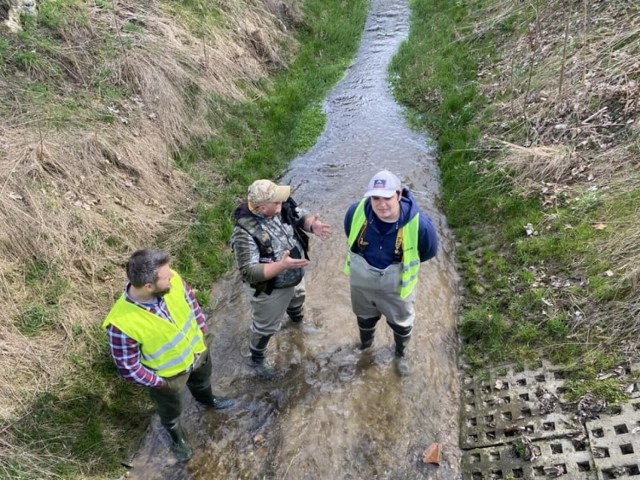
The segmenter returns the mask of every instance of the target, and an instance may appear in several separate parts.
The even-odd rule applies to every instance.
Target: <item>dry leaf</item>
[[[426,448],[424,452],[421,460],[425,463],[431,464],[440,465],[441,457],[441,447],[438,442],[434,442]]]
[[[607,226],[606,224],[602,223],[595,223],[597,224],[593,224],[594,229],[599,230],[604,230]]]

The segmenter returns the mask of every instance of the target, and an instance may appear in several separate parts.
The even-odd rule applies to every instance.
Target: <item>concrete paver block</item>
[[[586,422],[587,433],[589,437],[590,446],[598,472],[598,480],[605,480],[620,478],[636,478],[640,480],[640,399],[635,398],[631,403],[622,405],[618,415],[610,415]]]
[[[544,366],[537,370],[517,372],[511,367],[495,370],[503,374],[492,372],[489,380],[468,378],[463,387],[463,401],[460,444],[464,448],[473,448],[496,445],[512,441],[523,434],[532,439],[571,436],[582,430],[581,426],[575,424],[570,417],[561,411],[559,397],[563,387],[562,372]]]
[[[518,372],[513,366],[498,368],[482,378],[466,377],[464,381],[462,396],[460,446],[466,450],[462,456],[463,480],[508,479],[532,479],[557,478],[576,480],[640,479],[640,389],[637,381],[640,364],[636,362],[625,368],[624,376],[631,379],[628,390],[632,399],[610,414],[601,414],[599,419],[586,421],[584,425],[562,411],[560,397],[564,389],[564,373],[545,364],[538,369]],[[531,462],[516,455],[516,445],[523,447],[527,443],[541,454]]]
[[[463,480],[505,479],[509,478],[518,479],[529,479],[560,478],[568,480],[596,480],[596,473],[591,454],[583,444],[574,444],[570,439],[560,438],[561,439],[535,441],[531,443],[540,449],[541,456],[532,461],[527,461],[516,456],[514,443],[470,450],[463,453],[462,464]]]

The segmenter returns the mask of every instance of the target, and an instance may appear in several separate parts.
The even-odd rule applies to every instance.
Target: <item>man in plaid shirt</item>
[[[160,250],[139,250],[130,257],[126,268],[129,282],[102,324],[108,335],[110,349],[118,372],[125,381],[147,388],[154,403],[163,425],[170,435],[172,442],[172,449],[179,461],[189,460],[193,453],[180,422],[180,416],[183,409],[182,395],[186,386],[198,402],[216,409],[223,409],[232,405],[234,400],[214,396],[211,387],[211,365],[209,351],[205,342],[205,336],[208,331],[203,313],[192,290],[169,265],[170,255]]]

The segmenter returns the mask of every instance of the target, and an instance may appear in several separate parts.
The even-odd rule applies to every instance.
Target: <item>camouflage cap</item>
[[[283,202],[289,198],[291,189],[290,186],[278,185],[269,180],[261,179],[252,183],[248,190],[247,198],[250,206],[256,206],[263,203],[272,202]]]

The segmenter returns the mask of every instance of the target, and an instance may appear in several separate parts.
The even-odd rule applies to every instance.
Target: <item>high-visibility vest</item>
[[[141,363],[162,377],[171,377],[188,369],[194,363],[195,355],[204,352],[206,348],[202,331],[197,322],[195,315],[185,297],[186,293],[181,277],[174,271],[170,284],[172,288],[164,297],[172,322],[158,316],[141,307],[126,300],[124,294],[118,299],[101,325],[105,330],[110,323],[141,345]]]
[[[405,225],[400,228],[397,236],[402,240],[402,267],[401,282],[399,288],[401,298],[405,298],[409,296],[415,287],[418,279],[418,274],[420,267],[420,257],[418,248],[419,226],[419,213],[417,212]],[[349,275],[350,271],[351,249],[358,238],[361,230],[366,220],[364,206],[367,199],[363,199],[357,206],[351,221],[348,242],[349,247],[344,269],[345,274]]]

